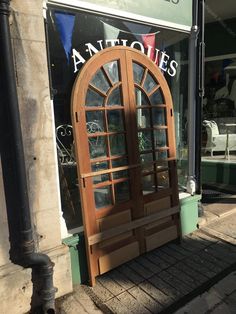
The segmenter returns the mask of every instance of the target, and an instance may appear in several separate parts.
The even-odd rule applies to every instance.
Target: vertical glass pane
[[[142,170],[143,174],[145,172],[149,172],[153,171],[153,154],[151,153],[147,153],[149,154],[141,154],[140,157],[142,165]]]
[[[143,195],[149,194],[155,192],[156,190],[154,180],[154,176],[152,173],[151,175],[143,176],[142,179],[142,183]]]
[[[111,155],[113,156],[116,155],[122,155],[126,154],[125,139],[123,134],[116,134],[118,135],[113,135],[109,136],[110,144]]]
[[[154,142],[155,148],[162,147],[168,146],[167,145],[166,131],[165,129],[161,129],[159,130],[154,130]]]
[[[156,91],[149,97],[151,104],[152,105],[165,104],[163,95],[160,89],[160,88]]]
[[[169,188],[169,171],[165,171],[163,172],[157,173],[158,187],[158,189],[162,189]]]
[[[107,103],[108,106],[115,106],[115,105],[119,106],[123,105],[121,101],[121,97],[120,88],[118,87],[116,88],[115,88],[109,96]]]
[[[149,93],[150,93],[157,84],[151,75],[148,73],[145,80],[144,84],[144,88],[148,94]]]
[[[142,91],[137,88],[135,88],[136,105],[137,106],[147,106],[149,105],[149,101],[147,97]]]
[[[141,131],[143,132],[138,132],[139,148],[140,151],[147,150],[153,149],[152,148],[152,141],[151,132],[149,131]]]
[[[146,128],[150,127],[150,110],[148,109],[137,109],[137,122],[138,128]]]
[[[138,84],[140,84],[141,83],[144,71],[144,68],[138,64],[137,63],[133,63],[133,70],[134,82]]]
[[[164,150],[165,151],[160,150],[162,151],[158,151],[154,154],[156,155],[156,160],[164,160],[168,158],[168,151]]]
[[[106,138],[103,136],[99,136],[95,137],[91,137],[89,138],[89,142],[90,158],[106,157],[107,155],[107,149]]]
[[[103,132],[104,130],[104,113],[101,111],[96,111],[88,112],[87,110],[86,115],[86,123],[87,131],[88,133],[92,133]]]
[[[168,168],[168,161],[161,161],[157,162],[155,166],[156,170],[156,171],[165,170]]]
[[[108,83],[107,79],[101,69],[99,70],[98,70],[96,74],[94,76],[91,81],[91,84],[98,88],[100,90],[105,93],[107,93],[107,92],[110,87],[109,83]]]
[[[107,110],[108,126],[108,131],[111,132],[122,131],[124,130],[123,117],[123,111],[121,110],[109,110],[108,112]]]
[[[108,74],[111,80],[114,84],[118,82],[119,81],[119,77],[118,66],[117,61],[113,61],[108,63],[103,66],[105,70]]]
[[[129,181],[125,181],[125,182],[118,183],[114,185],[115,193],[115,200],[117,203],[125,201],[128,201],[130,198],[130,192],[129,185]]]
[[[102,162],[93,163],[91,166],[92,172],[96,172],[108,169],[108,162],[106,161]],[[93,183],[96,184],[101,182],[108,181],[109,179],[109,174],[100,174],[102,175],[94,176],[93,179]]]
[[[103,97],[96,92],[90,89],[88,89],[85,102],[85,106],[103,106],[104,101],[104,97]]]
[[[94,189],[94,193],[95,203],[96,208],[99,209],[112,204],[111,197],[111,188],[110,186],[107,186],[103,187]]]
[[[113,160],[112,163],[112,168],[122,167],[123,166],[127,166],[127,160],[126,158],[122,158],[122,159]],[[128,177],[128,170],[121,170],[123,171],[114,172],[113,175],[113,179],[117,179],[121,178]]]
[[[165,108],[155,107],[157,108],[152,108],[152,112],[153,124],[154,128],[156,126],[161,126],[166,125],[166,110]]]

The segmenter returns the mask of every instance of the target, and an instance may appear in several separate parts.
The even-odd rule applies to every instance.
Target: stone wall
[[[12,13],[10,19],[13,50],[16,74],[17,89],[21,116],[24,149],[25,155],[30,205],[36,240],[36,245],[39,251],[47,253],[55,263],[55,285],[58,289],[57,297],[72,291],[71,270],[68,248],[62,245],[60,202],[59,198],[57,164],[52,104],[49,93],[49,87],[43,11],[43,0],[11,0]],[[20,267],[9,263],[9,247],[6,209],[1,170],[0,172],[0,279],[1,311],[7,309],[6,313],[23,313],[29,309],[31,293],[31,270],[24,270]]]

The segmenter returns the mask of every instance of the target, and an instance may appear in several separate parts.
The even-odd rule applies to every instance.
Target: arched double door
[[[76,147],[77,166],[81,197],[89,269],[91,284],[95,284],[95,277],[145,252],[153,249],[179,236],[179,216],[177,179],[173,113],[171,95],[164,77],[158,67],[146,56],[137,50],[121,46],[104,49],[95,55],[85,64],[75,82],[72,97],[72,114],[73,128]]]

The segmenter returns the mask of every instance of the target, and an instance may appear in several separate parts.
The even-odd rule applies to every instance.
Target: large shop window
[[[173,98],[178,169],[179,188],[183,189],[186,184],[187,152],[187,98],[188,66],[187,62],[188,56],[188,34],[153,26],[90,13],[53,7],[49,7],[47,13],[48,35],[48,43],[50,58],[50,65],[55,118],[59,168],[60,178],[61,198],[63,213],[68,229],[73,229],[82,226],[80,198],[78,194],[78,184],[71,117],[71,97],[74,81],[85,63],[95,54],[101,50],[113,46],[127,46],[139,50],[152,59],[161,70],[167,81]],[[106,81],[102,74],[98,72],[96,81],[100,84],[99,89],[107,90]],[[99,120],[99,112],[95,112],[91,117],[91,123],[89,127],[92,133],[97,126],[96,120]],[[110,76],[114,81],[118,80],[116,68],[114,63],[114,67],[110,67],[111,71]],[[117,89],[110,97],[109,102],[119,101],[119,91]],[[117,123],[112,115],[109,118],[111,127]],[[137,81],[141,74],[138,65],[135,73]],[[138,119],[145,120],[145,111]],[[150,78],[150,89],[152,83]],[[93,98],[92,91],[90,96]]]

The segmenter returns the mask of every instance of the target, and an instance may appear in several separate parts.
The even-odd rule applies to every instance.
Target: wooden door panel
[[[84,66],[75,82],[72,97],[72,118],[76,149],[78,175],[81,194],[83,218],[91,286],[95,284],[95,277],[141,254],[146,251],[161,245],[179,236],[178,207],[178,193],[175,154],[175,147],[172,102],[168,86],[161,72],[155,64],[142,53],[132,48],[118,46],[105,49],[91,58]]]

